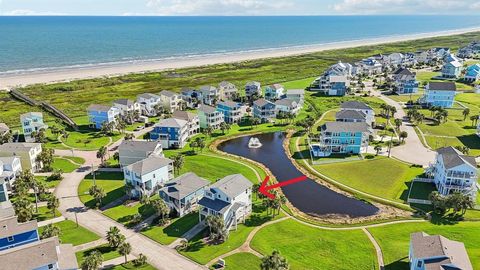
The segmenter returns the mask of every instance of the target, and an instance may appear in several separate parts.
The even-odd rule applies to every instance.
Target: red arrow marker
[[[302,181],[306,180],[308,178],[305,176],[303,176],[295,178],[285,181],[269,186],[267,186],[269,180],[269,176],[267,175],[266,177],[259,188],[259,192],[260,192],[271,199],[275,199],[275,195],[269,192],[269,190],[293,184]]]

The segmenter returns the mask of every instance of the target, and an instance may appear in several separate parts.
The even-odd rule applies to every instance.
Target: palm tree
[[[158,216],[160,216],[162,223],[166,222],[165,221],[165,217],[169,214],[170,210],[170,209],[165,203],[162,199],[161,199],[158,198],[151,201],[151,205],[155,211]]]
[[[272,254],[267,256],[263,257],[260,266],[261,270],[287,270],[289,269],[289,265],[286,259],[280,255],[279,251],[275,250],[273,250]]]
[[[175,172],[179,173],[181,168],[183,167],[184,163],[184,156],[182,154],[178,154],[173,157],[173,165]]]
[[[39,238],[43,239],[50,238],[55,236],[59,236],[60,234],[60,228],[57,226],[53,224],[47,224],[47,225],[43,227],[43,232],[42,230],[41,237]]]
[[[104,165],[105,163],[105,159],[107,152],[107,148],[104,146],[103,146],[97,151],[96,156],[97,158],[101,159],[101,164]]]
[[[374,148],[375,152],[376,150],[376,154],[378,157],[379,152],[382,151],[382,146],[378,145],[377,144]]]
[[[50,195],[47,202],[47,207],[52,213],[53,217],[55,217],[56,213],[55,213],[57,208],[59,207],[59,199],[53,195]]]
[[[471,115],[473,116],[470,116],[470,120],[472,121],[472,125],[473,127],[477,124],[475,123],[478,122],[478,118],[479,120],[480,116],[475,115]]]
[[[399,130],[402,124],[402,119],[396,118],[394,121],[394,123],[396,127],[397,130]]]
[[[103,255],[98,250],[94,250],[87,256],[86,256],[81,264],[81,269],[84,270],[95,270],[99,269],[103,262]]]
[[[94,185],[89,188],[89,195],[93,197],[96,201],[96,203],[97,209],[101,204],[102,199],[106,196],[106,195],[103,189],[103,188],[96,186],[98,185]]]
[[[125,265],[127,262],[127,255],[130,254],[130,253],[132,249],[131,245],[127,242],[123,242],[118,246],[118,250],[119,254],[124,256],[125,260]]]
[[[195,140],[196,143],[198,148],[200,148],[200,151],[204,151],[202,150],[206,147],[206,143],[204,138],[202,137],[197,137]]]
[[[261,120],[259,118],[255,117],[254,116],[251,120],[251,125],[256,127],[257,125],[261,123]]]
[[[220,128],[223,134],[225,134],[225,131],[231,130],[229,129],[231,128],[229,124],[225,122],[223,122],[220,124]]]
[[[405,131],[401,131],[403,132],[400,132],[399,136],[402,141],[402,144],[408,136],[408,133]]]
[[[120,231],[117,226],[111,226],[107,232],[106,237],[110,247],[115,248],[119,247],[124,241],[125,240],[125,236],[123,236],[120,232]]]
[[[214,130],[211,126],[206,127],[208,128],[203,129],[202,133],[208,137],[210,137],[212,134]]]
[[[462,114],[464,118],[464,120],[463,118],[464,122],[470,113],[470,109],[469,108],[465,108],[462,112]]]

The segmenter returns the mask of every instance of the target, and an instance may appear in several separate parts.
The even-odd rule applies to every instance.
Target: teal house
[[[456,86],[454,82],[430,82],[425,88],[424,94],[419,100],[419,102],[426,106],[433,106],[445,108],[450,108],[453,106],[456,92]]]
[[[472,83],[477,81],[480,80],[480,64],[478,63],[473,65],[472,65],[467,68],[466,71],[464,78],[464,79],[466,82],[470,82]]]
[[[241,119],[243,115],[240,104],[236,102],[230,101],[219,101],[216,106],[216,110],[222,113],[223,113],[224,119],[225,122],[231,124],[240,122]]]

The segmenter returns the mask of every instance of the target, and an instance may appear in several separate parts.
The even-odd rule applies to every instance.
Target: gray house
[[[180,217],[193,211],[197,208],[198,202],[204,195],[205,186],[206,188],[210,182],[209,181],[197,176],[195,173],[190,172],[182,175],[165,184],[163,188],[158,191],[160,196],[172,210],[174,209]]]
[[[162,147],[160,143],[156,141],[128,141],[124,140],[120,145],[118,149],[119,149],[119,162],[121,167],[127,166],[134,163],[142,160],[152,155],[157,155],[155,156],[163,157],[163,152]]]

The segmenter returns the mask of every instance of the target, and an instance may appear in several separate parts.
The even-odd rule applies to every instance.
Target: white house
[[[418,87],[419,83],[416,80],[416,74],[412,72],[406,68],[399,68],[393,73],[393,77],[395,89],[397,94],[410,94],[417,93],[418,91]]]
[[[6,184],[10,187],[13,183],[22,170],[21,161],[19,157],[15,156],[11,156],[9,157],[0,157],[0,180],[3,180],[8,183]]]
[[[146,116],[156,116],[157,114],[155,107],[156,105],[161,104],[160,96],[153,94],[149,93],[145,93],[137,96],[137,102],[140,106],[141,113]]]
[[[225,228],[229,230],[233,227],[237,228],[237,224],[245,219],[252,212],[252,188],[253,184],[241,174],[235,174],[224,177],[213,184],[206,190],[203,198],[198,203],[202,209],[199,212],[199,218],[202,223],[208,215],[222,216],[225,224]]]
[[[237,88],[234,84],[227,81],[222,81],[221,83],[220,81],[218,88],[220,99],[223,100],[231,99],[238,93],[238,89]]]
[[[424,94],[419,100],[419,102],[424,104],[428,106],[433,106],[445,108],[449,108],[453,107],[454,102],[456,94],[456,84],[453,82],[437,82],[431,81],[433,82],[429,82],[425,88]]]
[[[350,80],[353,74],[354,67],[350,64],[340,62],[334,65],[333,65],[312,83],[309,89],[313,91],[319,92],[324,95],[333,96],[344,96],[346,93],[350,85]]]
[[[123,168],[124,176],[126,183],[132,187],[131,192],[132,197],[139,197],[142,195],[150,196],[174,177],[173,170],[173,161],[169,159],[153,155],[147,158],[129,165]]]
[[[284,96],[285,89],[284,88],[281,84],[271,84],[273,85],[268,85],[265,89],[265,99],[272,101],[274,101],[280,99]]]
[[[140,104],[134,101],[127,99],[118,99],[113,102],[113,106],[117,108],[120,112],[121,115],[125,115],[128,113],[134,112],[136,111],[140,113],[141,109],[140,108]]]
[[[159,93],[161,104],[168,110],[172,113],[176,111],[181,109],[181,105],[183,102],[183,100],[181,95],[168,90],[164,90]]]
[[[275,101],[275,109],[277,116],[280,111],[287,113],[298,114],[301,109],[301,105],[295,100],[294,100],[286,98],[284,99],[282,99]]]
[[[215,105],[218,100],[220,99],[220,95],[219,91],[216,87],[212,86],[202,86],[199,90],[201,94],[203,104],[209,105],[211,106]]]
[[[366,119],[366,123],[370,125],[375,122],[375,113],[373,109],[368,105],[362,102],[356,101],[346,101],[341,104],[341,110],[352,110],[356,111],[361,112],[365,115]]]
[[[444,57],[444,64],[442,68],[442,77],[447,78],[459,78],[461,74],[463,67],[461,60],[454,55],[453,54],[449,54]]]
[[[163,152],[162,145],[157,141],[146,141],[124,140],[118,147],[119,158],[119,162],[121,167],[127,166],[134,163],[144,159],[152,155],[163,157]]]
[[[173,118],[182,120],[187,121],[189,134],[189,138],[199,133],[200,131],[200,124],[198,115],[190,112],[184,111],[176,111],[172,114]]]
[[[44,123],[43,118],[43,114],[40,112],[31,112],[20,115],[20,119],[22,126],[24,137],[26,142],[33,142],[36,140],[30,135],[34,132],[37,132],[41,130],[45,130],[49,127]]]
[[[36,159],[42,151],[42,145],[39,143],[6,143],[0,146],[0,157],[8,157],[15,156],[19,158],[21,163],[22,170],[30,170],[33,172],[37,172],[42,168],[42,164],[37,162]]]
[[[303,89],[288,89],[286,93],[286,98],[288,99],[295,100],[297,103],[302,104],[303,104],[304,100],[305,90]]]
[[[429,235],[423,232],[411,233],[410,239],[409,254],[410,270],[448,270],[473,270],[473,268],[464,245],[462,242],[450,240],[440,235]]]
[[[453,147],[452,146],[437,149],[437,154],[434,163],[430,165],[426,172],[427,175],[432,178],[440,194],[447,195],[455,192],[459,192],[471,196],[474,202],[477,194],[477,187],[476,185],[478,176],[475,157],[463,155],[460,151]]]
[[[405,58],[404,54],[396,52],[386,56],[384,59],[384,63],[392,67],[398,67],[404,63]]]

